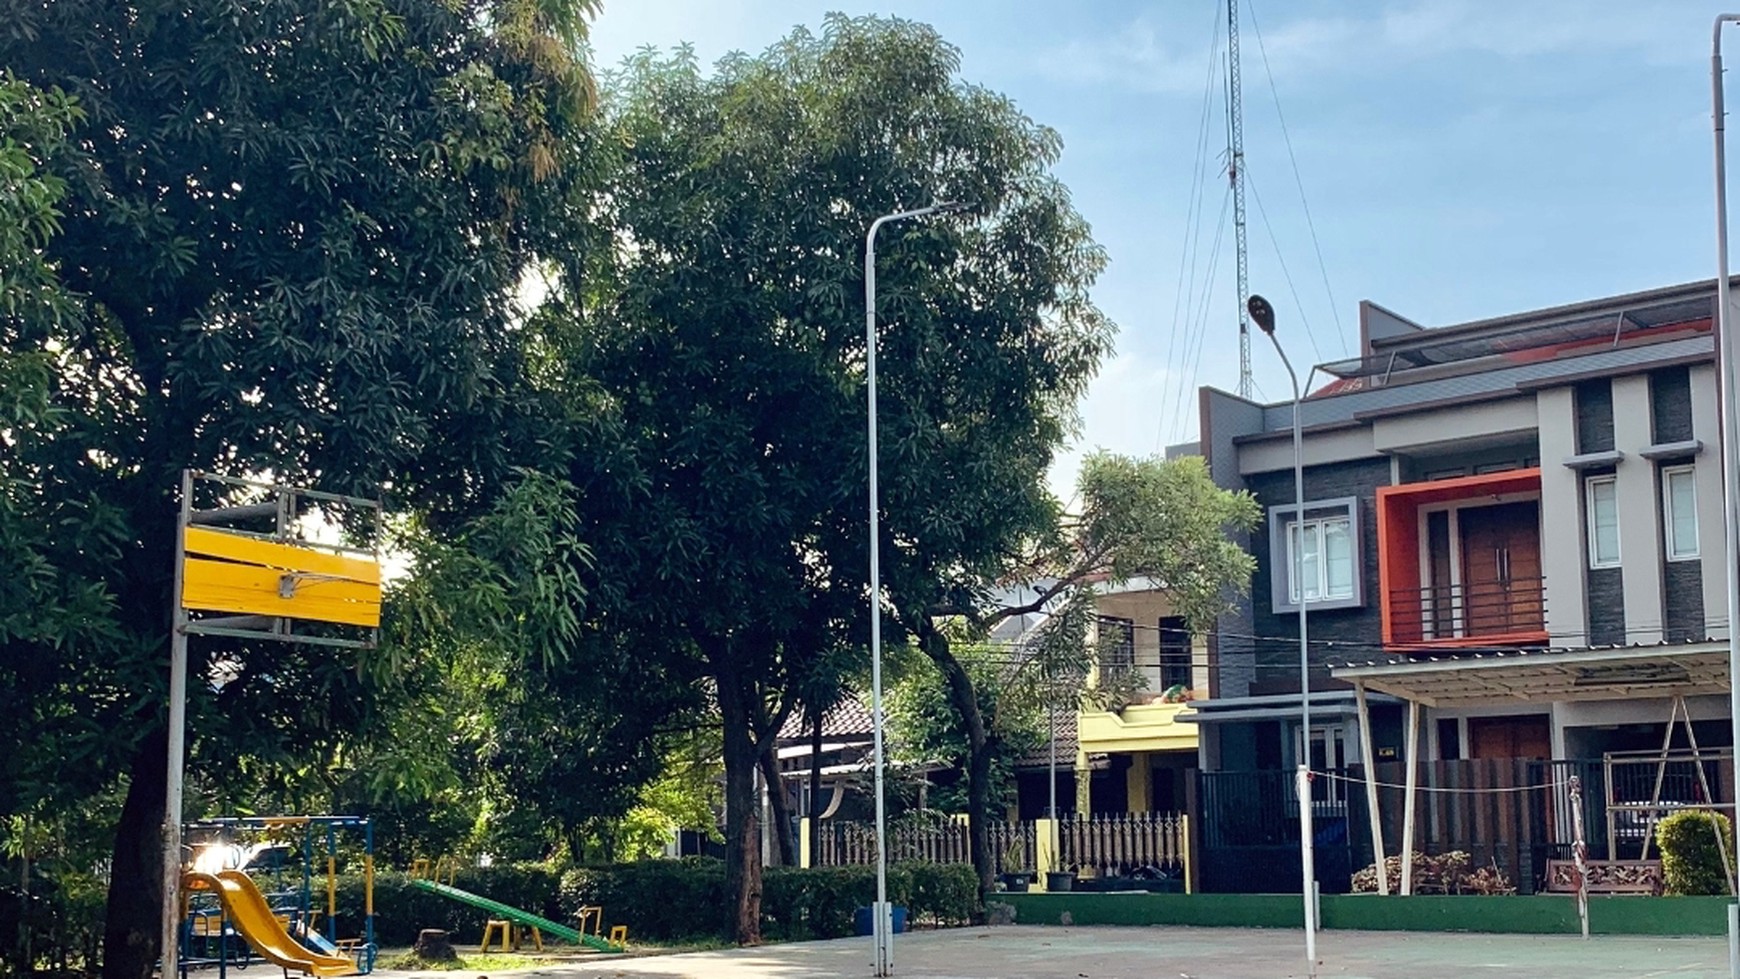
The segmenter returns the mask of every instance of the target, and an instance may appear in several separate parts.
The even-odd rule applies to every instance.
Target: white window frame
[[[1590,569],[1602,569],[1621,567],[1621,536],[1619,532],[1619,505],[1617,495],[1617,477],[1612,475],[1586,477],[1584,484],[1587,562]],[[1599,552],[1596,512],[1596,488],[1599,484],[1613,487],[1613,503],[1615,531],[1613,556],[1604,559]]]
[[[1348,602],[1358,594],[1354,580],[1358,572],[1358,556],[1354,551],[1354,533],[1351,514],[1338,514],[1288,521],[1285,530],[1288,602],[1295,607],[1303,601],[1311,605]],[[1328,528],[1331,524],[1343,525],[1353,566],[1344,593],[1335,593],[1331,591],[1327,550]],[[1302,545],[1306,533],[1312,533],[1317,540],[1315,575],[1318,594],[1308,599],[1304,598],[1304,589],[1299,572],[1302,566],[1300,555],[1295,552],[1296,541]]]
[[[1699,540],[1701,531],[1698,522],[1697,490],[1694,464],[1679,464],[1662,467],[1660,472],[1663,525],[1663,548],[1666,561],[1685,561],[1700,559]],[[1692,497],[1691,502],[1692,541],[1690,551],[1675,551],[1674,523],[1676,514],[1674,506],[1671,482],[1675,476],[1682,476],[1690,480]]]
[[[1366,563],[1362,509],[1359,498],[1350,496],[1305,502],[1303,524],[1307,525],[1346,518],[1351,559],[1351,593],[1339,598],[1318,597],[1305,606],[1314,611],[1364,607]],[[1293,537],[1292,527],[1299,522],[1297,509],[1290,504],[1270,507],[1268,533],[1269,551],[1265,562],[1269,571],[1269,589],[1272,612],[1277,615],[1296,613],[1299,606],[1294,594]],[[1327,576],[1326,566],[1318,574]]]

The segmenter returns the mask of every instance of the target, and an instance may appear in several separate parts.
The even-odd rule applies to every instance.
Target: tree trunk
[[[988,831],[992,746],[971,677],[953,655],[947,638],[928,624],[920,630],[920,646],[942,673],[948,686],[950,703],[964,722],[969,744],[969,754],[967,770],[969,847],[972,863],[979,880],[981,905],[991,892],[995,874],[995,865],[990,852]]]
[[[741,946],[759,944],[762,880],[754,773],[758,762],[755,738],[749,724],[749,696],[730,669],[716,669],[715,679],[723,723],[723,759],[725,770],[726,840],[726,887],[730,903],[729,932]]]
[[[161,727],[143,740],[133,761],[130,781],[116,831],[107,903],[103,947],[103,979],[150,979],[161,951],[162,831],[166,785],[166,731]]]
[[[798,847],[793,835],[793,826],[784,782],[779,771],[777,759],[777,741],[770,740],[767,747],[760,755],[761,772],[767,789],[770,805],[770,817],[773,822],[774,836],[777,844],[776,853],[777,866],[797,866],[799,862]]]

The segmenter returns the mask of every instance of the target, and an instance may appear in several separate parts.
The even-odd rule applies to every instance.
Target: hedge
[[[626,924],[633,939],[656,941],[728,938],[730,926],[723,863],[715,858],[688,857],[573,869],[560,875],[541,865],[512,865],[462,870],[454,877],[453,886],[565,923],[572,923],[580,905],[603,906],[606,927]],[[791,941],[852,935],[855,910],[874,901],[875,877],[873,866],[814,868],[768,868],[763,875],[763,933],[769,939]],[[407,946],[422,928],[443,928],[461,943],[478,941],[486,913],[414,887],[406,874],[388,871],[378,873],[375,882],[376,938],[381,946]],[[965,924],[978,911],[976,879],[970,866],[913,863],[891,865],[888,879],[890,900],[907,908],[912,923]],[[360,935],[364,884],[360,874],[340,877],[338,895],[340,936]],[[324,901],[320,881],[316,881],[316,905]]]
[[[1665,893],[1676,895],[1718,895],[1726,893],[1728,873],[1734,866],[1733,856],[1729,855],[1724,868],[1724,851],[1721,840],[1733,840],[1730,820],[1720,812],[1693,809],[1678,811],[1662,819],[1655,827],[1656,840],[1661,853]]]

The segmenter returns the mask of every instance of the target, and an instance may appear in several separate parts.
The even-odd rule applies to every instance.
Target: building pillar
[[[1077,818],[1084,818],[1091,815],[1091,772],[1086,752],[1078,748],[1074,765],[1075,781],[1075,810]]]
[[[1657,467],[1639,452],[1653,443],[1651,394],[1648,374],[1613,378],[1612,384],[1615,448],[1626,455],[1616,470],[1616,493],[1619,509],[1620,554],[1623,560],[1622,588],[1627,634],[1626,643],[1652,644],[1662,640],[1663,604],[1663,564],[1660,537],[1660,512]]]
[[[1035,821],[1035,886],[1042,891],[1047,890],[1047,873],[1060,870],[1058,859],[1059,849],[1058,822],[1054,819],[1040,819]]]
[[[813,866],[813,855],[812,830],[815,820],[812,816],[799,821],[799,867],[804,868],[809,868]]]
[[[1127,793],[1126,812],[1133,813],[1149,812],[1152,795],[1152,781],[1151,756],[1145,752],[1136,752],[1130,754],[1131,764],[1126,773],[1126,787]]]
[[[1574,392],[1569,386],[1541,390],[1537,394],[1538,437],[1541,467],[1541,558],[1544,581],[1545,623],[1555,645],[1586,646],[1588,625],[1585,576],[1587,548],[1583,527],[1583,486],[1581,473],[1563,466],[1564,460],[1578,454]]]
[[[1694,476],[1696,490],[1702,577],[1702,595],[1705,623],[1704,635],[1719,639],[1728,638],[1726,578],[1723,568],[1725,549],[1725,520],[1719,408],[1716,371],[1711,365],[1695,365],[1690,370],[1693,434],[1705,447],[1696,457]]]

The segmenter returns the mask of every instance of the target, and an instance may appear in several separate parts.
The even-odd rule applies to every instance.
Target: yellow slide
[[[232,925],[261,956],[286,970],[324,977],[350,976],[359,970],[350,958],[329,955],[306,948],[289,935],[251,879],[242,871],[224,870],[217,874],[189,873],[182,878],[185,889],[212,891],[218,896]]]

